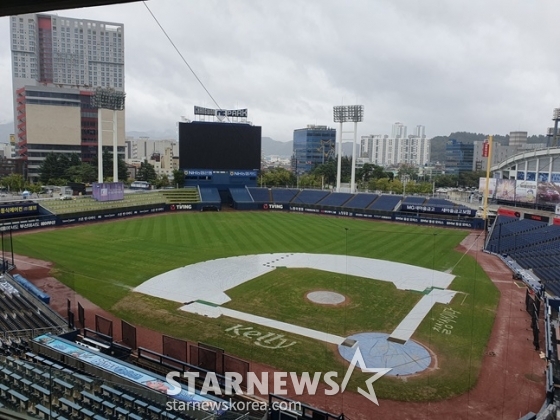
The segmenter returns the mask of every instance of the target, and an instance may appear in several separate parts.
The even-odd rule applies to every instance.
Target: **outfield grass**
[[[452,250],[467,235],[464,231],[297,214],[256,212],[226,212],[222,213],[177,213],[40,232],[14,237],[14,248],[17,253],[55,262],[54,276],[100,306],[137,325],[144,325],[176,337],[209,343],[241,357],[265,363],[290,371],[339,371],[341,377],[345,366],[332,346],[299,336],[279,332],[298,344],[285,349],[265,349],[254,345],[251,339],[225,331],[240,322],[229,318],[210,319],[178,311],[179,304],[133,293],[131,289],[157,274],[192,263],[230,256],[274,252],[306,252],[350,255],[383,259],[451,272],[457,276],[450,289],[462,291],[449,306],[459,313],[447,333],[442,332],[438,320],[445,306],[437,304],[413,337],[437,353],[439,370],[406,379],[385,378],[375,387],[378,397],[405,400],[436,400],[465,392],[475,384],[484,349],[491,330],[499,294],[474,259]],[[278,270],[231,290],[231,307],[340,335],[349,335],[360,330],[391,331],[421,296],[416,293],[395,290],[392,284],[310,270]],[[350,296],[349,305],[333,308],[326,308],[304,302],[305,291],[328,288]],[[355,373],[351,386],[365,378]],[[252,325],[257,331],[264,331],[263,327]]]

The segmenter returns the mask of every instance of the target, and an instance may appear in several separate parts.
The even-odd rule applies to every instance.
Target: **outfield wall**
[[[112,209],[60,215],[45,214],[34,217],[4,220],[0,222],[0,231],[17,231],[65,226],[93,222],[149,215],[150,214],[190,211],[201,211],[207,209],[207,203],[193,203],[191,204],[158,204],[135,207]],[[482,219],[459,218],[445,218],[427,217],[408,213],[390,212],[382,212],[365,209],[361,210],[350,210],[316,205],[268,204],[249,203],[254,205],[243,209],[246,210],[283,211],[328,215],[361,219],[380,220],[446,227],[474,229],[484,229],[484,223]]]
[[[307,213],[338,216],[365,219],[380,220],[409,223],[447,227],[475,229],[479,230],[484,229],[484,223],[483,219],[475,218],[446,218],[428,217],[409,213],[391,212],[383,212],[365,209],[353,210],[334,207],[316,205],[264,203],[266,204],[258,204],[257,208],[266,211],[287,211],[301,213]]]

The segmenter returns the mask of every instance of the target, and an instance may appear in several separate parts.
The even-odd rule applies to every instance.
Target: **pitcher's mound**
[[[315,291],[307,294],[307,299],[314,303],[326,305],[337,305],[345,302],[346,298],[344,295],[335,292],[327,291]]]

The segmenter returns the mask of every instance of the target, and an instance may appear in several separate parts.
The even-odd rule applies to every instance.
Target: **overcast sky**
[[[510,131],[523,130],[533,134],[545,134],[551,122],[553,108],[560,107],[560,24],[560,2],[553,0],[528,1],[524,0],[363,0],[359,1],[305,0],[149,0],[148,5],[221,108],[227,109],[248,108],[250,122],[262,126],[262,135],[283,141],[291,140],[295,129],[314,124],[333,126],[332,107],[336,105],[364,104],[364,122],[359,124],[358,135],[390,134],[392,124],[398,121],[407,125],[410,133],[417,124],[425,125],[429,137],[460,131],[506,134]],[[181,116],[193,119],[193,106],[217,107],[175,51],[142,2],[131,4],[57,11],[60,16],[103,20],[125,24],[126,131],[174,131]],[[1,17],[0,26],[0,123],[12,121],[11,57],[9,39],[9,18]]]

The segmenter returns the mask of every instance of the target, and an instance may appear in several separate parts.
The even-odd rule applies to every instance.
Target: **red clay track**
[[[496,257],[482,252],[482,240],[479,232],[469,234],[458,250],[473,255],[501,292],[497,315],[477,385],[468,393],[445,401],[426,403],[409,403],[381,399],[378,407],[359,394],[350,392],[331,397],[320,395],[303,397],[304,402],[334,413],[344,413],[348,420],[385,419],[517,419],[530,411],[538,412],[544,402],[545,394],[544,376],[545,362],[534,349],[529,314],[524,310],[525,288],[519,287],[512,279],[510,271],[504,263]],[[51,306],[65,317],[68,298],[77,321],[77,302],[85,308],[87,328],[95,329],[95,313],[113,320],[113,334],[115,338],[121,337],[120,320],[99,308],[53,278],[49,277],[50,263],[17,256],[15,273],[20,273],[51,296]],[[158,352],[162,351],[161,333],[138,326],[137,333],[138,345]],[[264,371],[274,372],[272,367],[251,363],[251,370],[255,372]]]

